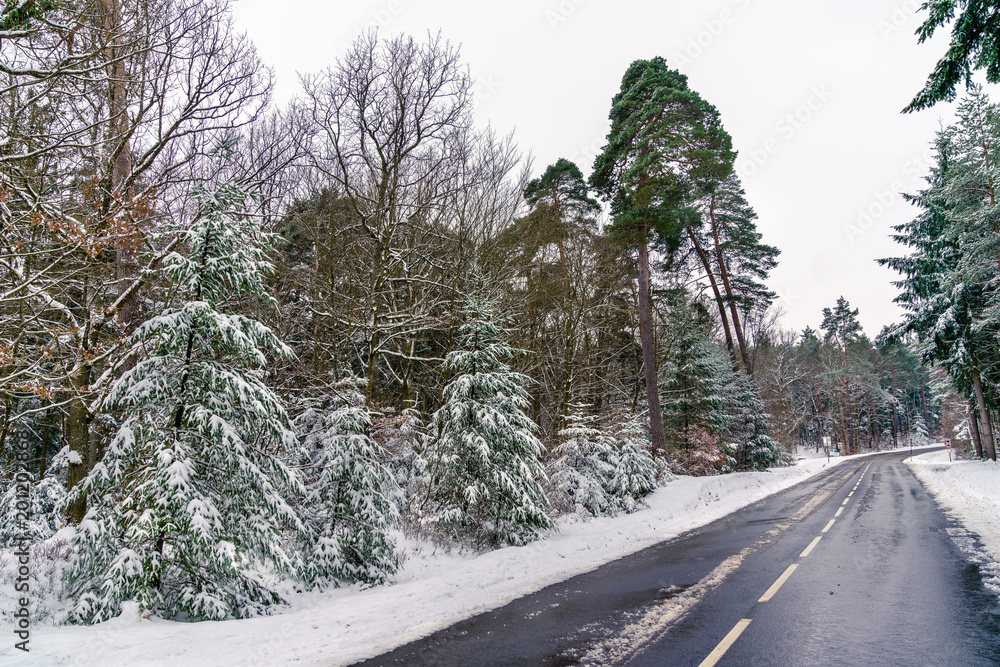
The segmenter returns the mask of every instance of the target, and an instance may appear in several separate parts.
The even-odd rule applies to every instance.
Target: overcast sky
[[[918,47],[914,33],[920,22],[917,0],[708,0],[691,1],[523,0],[488,3],[441,0],[238,0],[236,18],[277,74],[279,100],[298,92],[297,72],[315,72],[333,63],[361,31],[377,25],[384,34],[437,32],[458,45],[477,82],[477,117],[504,132],[513,130],[521,148],[533,154],[536,174],[562,156],[574,160],[587,175],[607,133],[610,103],[630,62],[659,55],[689,77],[690,86],[717,107],[740,155],[736,163],[765,240],[783,251],[769,284],[779,294],[785,328],[819,327],[822,311],[842,295],[855,307],[869,336],[899,317],[892,272],[877,265],[875,259],[905,252],[888,238],[891,226],[909,220],[915,212],[898,194],[918,190],[930,163],[929,142],[941,122],[951,122],[953,106],[941,104],[917,115],[898,113],[920,88],[947,45],[947,31]]]

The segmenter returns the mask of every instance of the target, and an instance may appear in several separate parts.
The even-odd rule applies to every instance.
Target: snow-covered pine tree
[[[722,472],[754,470],[764,470],[778,464],[781,459],[781,445],[769,435],[768,414],[753,379],[741,371],[735,371],[727,391],[727,410],[730,416],[730,425],[725,437],[723,452],[725,459]]]
[[[699,445],[691,436],[692,430],[705,429],[715,435],[724,431],[730,423],[726,402],[726,387],[733,374],[729,359],[711,337],[711,319],[704,307],[690,302],[684,291],[674,291],[663,295],[670,306],[658,351],[661,357],[659,373],[663,420],[668,443],[675,449],[686,450],[696,449]]]
[[[305,511],[307,528],[302,567],[303,578],[309,583],[323,587],[346,581],[356,581],[374,585],[383,583],[396,572],[398,560],[395,543],[390,532],[399,522],[398,510],[387,497],[388,488],[394,485],[389,472],[379,461],[385,456],[380,447],[369,435],[372,423],[371,416],[359,387],[364,387],[364,380],[349,377],[333,386],[334,395],[322,409],[310,408],[296,419],[296,426],[306,450],[307,507]]]
[[[572,406],[572,411],[567,418],[567,427],[557,434],[563,441],[555,450],[556,458],[549,466],[549,477],[554,493],[555,504],[564,510],[596,516],[615,513],[615,504],[608,495],[617,467],[617,455],[613,442],[594,427],[595,417],[584,415],[581,406]]]
[[[922,446],[930,443],[927,425],[921,413],[917,412],[913,419],[910,431],[910,435],[914,446]]]
[[[39,482],[32,472],[22,471],[20,475],[12,479],[5,492],[0,498],[0,544],[7,545],[15,544],[15,540],[24,540],[32,544],[45,540],[52,536],[62,526],[62,518],[60,510],[65,500],[65,483],[54,475],[48,474]],[[25,511],[17,509],[17,504],[28,501],[27,520],[23,522],[19,519]],[[24,488],[28,490],[27,499],[22,496]]]
[[[618,508],[630,513],[635,511],[642,503],[641,499],[657,488],[657,467],[650,453],[650,443],[644,424],[646,420],[635,416],[620,427],[617,437],[617,459],[613,477],[610,486],[610,491]]]
[[[268,353],[280,356],[292,354],[273,332],[258,321],[220,311],[223,303],[232,296],[251,296],[273,305],[262,278],[270,266],[265,255],[273,237],[261,231],[255,218],[240,213],[250,194],[228,181],[211,190],[200,186],[192,192],[199,204],[198,216],[188,225],[167,229],[167,235],[180,234],[188,253],[171,253],[159,273],[172,284],[175,302],[141,325],[130,338],[130,351],[138,362],[112,386],[107,405],[124,417],[103,458],[73,492],[86,495],[89,511],[71,541],[76,556],[67,572],[69,589],[76,602],[69,619],[78,622],[98,622],[119,615],[122,603],[134,599],[145,611],[201,619],[245,617],[263,612],[282,599],[258,572],[261,564],[292,574],[293,562],[280,543],[283,525],[303,526],[286,498],[305,491],[295,473],[282,462],[299,448],[281,400],[261,381]]]
[[[465,307],[466,322],[459,329],[459,348],[446,356],[445,368],[453,377],[443,391],[443,405],[432,415],[439,434],[430,450],[428,458],[432,477],[431,496],[436,505],[439,523],[451,527],[456,537],[469,537],[477,546],[492,547],[523,544],[536,538],[539,531],[551,527],[546,498],[538,482],[545,475],[537,459],[543,447],[535,434],[538,426],[522,411],[530,401],[524,386],[528,378],[511,370],[505,361],[514,353],[502,340],[493,301],[479,296],[471,296]]]

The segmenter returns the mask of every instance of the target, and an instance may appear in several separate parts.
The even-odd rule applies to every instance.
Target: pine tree
[[[992,0],[932,0],[923,4],[920,9],[928,9],[929,15],[917,30],[919,44],[931,38],[938,29],[953,21],[950,45],[944,56],[939,60],[924,87],[903,111],[912,112],[928,108],[940,101],[951,101],[955,99],[957,85],[961,83],[970,84],[974,70],[985,70],[988,83],[1000,83],[1000,52],[998,48],[997,23],[1000,18],[1000,6]],[[960,11],[956,19],[956,9]]]
[[[595,161],[591,184],[611,206],[614,219],[612,231],[628,245],[638,250],[638,305],[643,367],[654,455],[663,452],[665,444],[658,392],[653,340],[654,336],[650,302],[650,274],[648,247],[651,240],[658,240],[675,249],[684,226],[696,213],[690,205],[711,184],[720,182],[731,172],[735,155],[731,147],[731,139],[722,127],[717,110],[689,88],[685,76],[669,68],[662,57],[633,62],[624,75],[619,93],[614,97],[610,114],[611,126],[607,144]]]
[[[309,408],[295,420],[307,454],[307,547],[303,556],[302,571],[306,581],[321,586],[336,585],[342,581],[356,581],[374,585],[383,583],[396,572],[398,561],[395,543],[389,532],[399,524],[398,510],[386,497],[393,483],[390,473],[380,462],[385,455],[380,446],[370,438],[371,416],[359,387],[364,387],[364,380],[350,378],[335,385],[333,398],[323,409]]]
[[[444,389],[442,406],[432,417],[439,434],[428,455],[432,479],[432,496],[437,505],[440,523],[451,528],[455,536],[468,536],[476,545],[492,547],[523,544],[536,538],[539,531],[551,527],[546,500],[538,481],[544,474],[538,461],[542,446],[535,434],[536,426],[523,412],[529,401],[524,385],[526,377],[511,370],[505,362],[514,352],[502,342],[493,301],[473,295],[466,305],[466,323],[459,329],[460,347],[446,356],[445,369],[454,376]]]
[[[733,371],[719,347],[711,338],[711,322],[707,312],[700,305],[688,303],[685,292],[680,291],[665,295],[664,300],[670,305],[660,343],[661,366],[660,371],[660,391],[664,425],[670,445],[686,449],[692,447],[691,434],[693,430],[703,429],[718,434],[728,427],[730,419],[726,409],[726,388]]]
[[[730,416],[731,424],[725,436],[724,454],[728,458],[723,472],[754,470],[764,470],[778,464],[781,459],[781,446],[769,434],[768,415],[756,385],[751,378],[740,372],[736,372],[727,393],[727,412]]]
[[[642,503],[642,498],[657,489],[657,467],[649,450],[650,444],[645,429],[639,419],[635,417],[622,425],[617,436],[617,459],[613,477],[609,489],[618,507],[628,513],[634,512]]]
[[[889,333],[893,339],[915,332],[921,341],[920,353],[925,361],[937,360],[945,367],[959,391],[966,395],[979,413],[980,440],[984,455],[996,459],[996,450],[989,411],[1000,403],[995,388],[1000,380],[1000,350],[995,342],[1000,332],[1000,228],[995,213],[1000,165],[1000,111],[976,87],[958,108],[958,124],[939,133],[935,141],[937,164],[930,175],[928,187],[911,200],[923,210],[912,222],[896,227],[896,240],[914,249],[910,256],[880,260],[904,276],[897,284],[903,290],[897,300],[907,311],[903,322]]]
[[[597,516],[615,513],[615,503],[608,493],[614,494],[612,488],[619,462],[613,442],[594,427],[595,417],[583,415],[582,406],[576,406],[567,419],[567,427],[557,434],[563,441],[555,450],[556,460],[551,463],[549,475],[557,504],[565,509]]]
[[[590,245],[594,243],[600,205],[590,197],[588,186],[576,164],[561,157],[539,177],[529,182],[524,192],[526,202],[535,209],[510,230],[519,236],[519,243],[530,258],[524,265],[538,264],[537,276],[531,281],[539,294],[533,298],[540,300],[546,292],[551,305],[539,314],[544,323],[532,342],[537,345],[550,336],[558,341],[551,369],[542,364],[539,371],[552,373],[555,377],[554,393],[556,401],[553,429],[558,432],[564,425],[569,412],[574,380],[579,381],[578,367],[582,340],[581,329],[586,326],[587,296],[591,291],[581,278],[581,260],[589,255]],[[552,245],[556,248],[555,271],[543,269],[542,262],[546,248]],[[550,273],[553,280],[544,280]]]
[[[703,196],[699,202],[700,216],[692,220],[685,230],[714,295],[728,350],[735,364],[737,358],[745,371],[752,375],[753,371],[745,329],[746,312],[764,312],[776,295],[763,284],[770,272],[777,264],[778,249],[761,242],[762,235],[758,232],[755,222],[757,215],[749,204],[737,173],[732,173]]]
[[[136,600],[143,609],[166,615],[183,614],[194,619],[220,619],[258,614],[282,600],[258,571],[268,565],[291,575],[294,563],[281,544],[283,526],[303,527],[287,498],[304,490],[295,473],[282,462],[299,448],[281,400],[261,381],[268,353],[279,356],[291,353],[272,331],[253,319],[220,311],[221,304],[234,295],[252,296],[273,304],[262,283],[271,236],[261,232],[256,219],[239,213],[250,194],[229,181],[213,189],[198,187],[193,193],[200,206],[194,222],[166,232],[182,237],[188,254],[171,253],[164,262],[162,276],[169,279],[180,302],[143,323],[130,338],[130,351],[139,361],[112,386],[108,405],[124,417],[102,460],[72,492],[86,496],[89,510],[71,540],[76,556],[67,574],[71,592],[77,602],[69,617],[78,622],[104,621],[119,614],[123,601]]]

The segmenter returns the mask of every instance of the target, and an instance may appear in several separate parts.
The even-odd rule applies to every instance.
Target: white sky
[[[361,31],[377,25],[384,34],[438,32],[458,44],[478,83],[477,116],[503,132],[513,130],[522,149],[533,154],[536,174],[562,156],[576,161],[586,176],[607,132],[610,103],[630,62],[659,55],[689,77],[690,86],[717,107],[740,155],[736,163],[765,240],[783,251],[769,284],[780,296],[785,328],[819,327],[822,311],[842,295],[855,307],[869,336],[899,317],[893,273],[873,260],[905,252],[889,238],[890,227],[912,218],[915,212],[898,194],[917,191],[930,163],[929,143],[941,121],[951,122],[951,104],[904,116],[898,113],[920,88],[947,45],[947,30],[923,45],[916,45],[919,0],[660,0],[508,0],[502,3],[441,0],[239,0],[236,6],[237,24],[251,35],[265,61],[276,69],[279,100],[297,93],[297,72],[315,72],[333,63]]]

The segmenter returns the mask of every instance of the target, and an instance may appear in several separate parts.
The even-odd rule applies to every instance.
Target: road
[[[1000,604],[983,586],[978,569],[956,545],[956,536],[969,536],[940,510],[907,467],[903,453],[889,453],[849,460],[798,485],[700,528],[460,623],[361,664],[367,667],[393,665],[477,666],[500,665],[627,665],[631,666],[708,665],[908,665],[1000,665]]]

